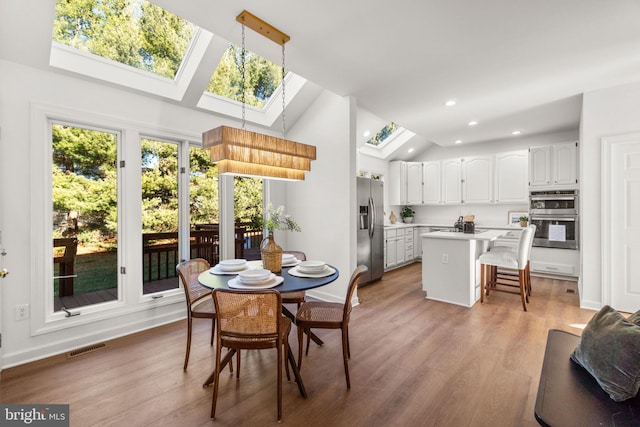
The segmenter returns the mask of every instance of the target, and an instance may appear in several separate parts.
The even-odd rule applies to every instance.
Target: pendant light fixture
[[[218,174],[223,174],[293,180],[304,180],[305,171],[310,171],[311,161],[316,159],[316,147],[285,139],[245,130],[245,51],[244,30],[246,26],[282,46],[282,118],[283,138],[285,134],[285,43],[289,41],[290,37],[259,18],[245,10],[235,18],[242,26],[242,129],[225,126],[221,126],[210,130],[203,133],[203,147],[209,149],[212,163],[218,163]]]

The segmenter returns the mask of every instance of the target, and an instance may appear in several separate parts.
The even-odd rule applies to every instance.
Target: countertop
[[[386,229],[394,229],[416,227],[448,228],[452,228],[455,221],[450,224],[423,223],[408,223],[385,224],[384,227]],[[492,230],[521,230],[521,227],[515,227],[507,225],[497,225],[483,224],[475,223],[475,229]]]
[[[470,233],[454,232],[438,231],[420,234],[420,237],[427,238],[441,239],[456,240],[486,240],[490,241],[494,240],[503,235],[506,234],[504,230],[488,230],[478,233]]]

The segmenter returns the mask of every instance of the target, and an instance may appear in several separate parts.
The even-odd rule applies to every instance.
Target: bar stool
[[[528,226],[532,231],[532,238],[530,239],[530,243],[528,247],[527,256],[526,276],[527,282],[527,296],[531,296],[531,280],[530,271],[531,255],[533,243],[535,237],[535,233],[537,229],[536,225],[532,224]],[[498,270],[497,273],[498,279],[501,277],[506,277],[507,279],[517,277],[517,275],[510,271]],[[514,251],[515,253],[516,248],[509,246],[495,246],[489,250],[494,251]]]
[[[528,227],[521,233],[515,250],[493,250],[486,252],[479,257],[481,268],[481,302],[484,302],[484,295],[489,296],[490,290],[509,293],[520,294],[524,311],[527,311],[526,303],[528,302],[529,285],[527,283],[527,272],[528,258],[533,237],[533,229]],[[497,268],[504,268],[516,270],[518,271],[517,279],[502,277],[498,280]],[[518,287],[518,291],[514,291],[508,288]],[[504,286],[504,288],[498,286]]]

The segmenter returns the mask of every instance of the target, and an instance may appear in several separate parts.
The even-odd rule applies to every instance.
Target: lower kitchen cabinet
[[[577,279],[580,273],[580,250],[534,247],[533,247],[531,255],[531,262],[530,267],[532,274],[536,273],[553,275],[568,276]]]
[[[418,227],[403,227],[401,228],[389,228],[385,229],[384,234],[385,271],[410,263],[416,261],[414,246],[415,242],[414,237],[414,230]]]

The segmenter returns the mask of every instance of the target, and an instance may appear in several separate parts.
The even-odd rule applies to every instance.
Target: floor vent
[[[574,289],[570,288],[566,289],[567,294],[568,293],[572,293],[572,294],[576,292]]]
[[[77,349],[67,353],[67,358],[71,358],[75,357],[106,347],[106,345],[107,344],[101,343],[93,345]]]

